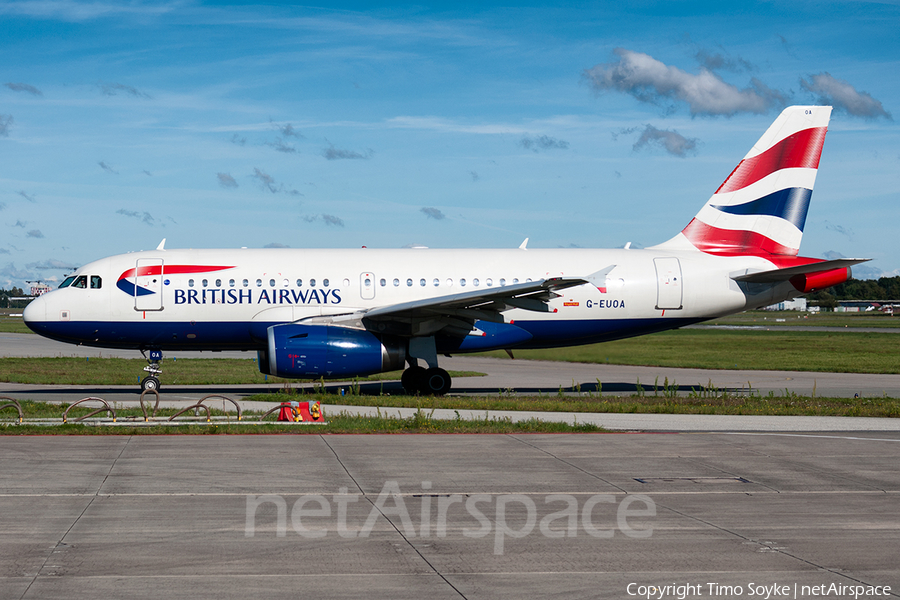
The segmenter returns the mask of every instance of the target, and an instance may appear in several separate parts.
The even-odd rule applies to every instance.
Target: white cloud
[[[816,75],[810,75],[810,82],[801,78],[800,83],[804,89],[818,96],[817,101],[822,104],[829,104],[851,115],[871,119],[882,117],[892,121],[892,115],[885,110],[881,102],[875,99],[869,93],[857,91],[849,82],[834,77],[827,72],[823,72]]]
[[[646,54],[620,48],[613,50],[618,57],[618,61],[597,65],[584,71],[584,76],[597,92],[618,91],[632,96],[642,102],[660,104],[664,101],[686,102],[692,115],[730,116],[740,113],[762,114],[785,103],[786,99],[782,94],[766,86],[754,77],[749,88],[741,89],[724,81],[709,69],[702,68],[699,74],[688,73],[676,67],[669,66]]]
[[[640,128],[631,128],[620,131],[623,135],[641,131],[639,139],[633,145],[633,150],[637,151],[646,148],[656,146],[675,156],[683,157],[696,152],[698,141],[696,138],[687,138],[676,131],[672,130],[661,130],[651,125],[647,124],[642,131]]]

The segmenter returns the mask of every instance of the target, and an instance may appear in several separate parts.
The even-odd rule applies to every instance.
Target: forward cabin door
[[[163,309],[162,297],[163,265],[163,258],[145,258],[136,260],[134,296],[135,310],[142,311],[158,311]]]
[[[658,292],[656,309],[661,310],[677,310],[682,308],[683,293],[682,284],[682,276],[679,259],[675,257],[654,258],[658,284]]]

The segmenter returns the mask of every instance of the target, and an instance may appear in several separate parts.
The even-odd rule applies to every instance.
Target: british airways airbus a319
[[[786,300],[846,281],[852,265],[866,259],[821,260],[797,255],[832,107],[798,106],[785,109],[690,222],[672,240],[644,249],[527,249],[525,242],[519,249],[355,249],[349,250],[275,249],[172,250],[165,248],[110,257],[82,266],[55,290],[36,299],[24,310],[24,322],[35,332],[58,341],[100,347],[139,350],[150,355],[143,389],[158,388],[162,351],[201,350],[256,350],[261,372],[287,378],[348,378],[404,368],[402,384],[409,393],[443,394],[451,390],[451,376],[437,365],[439,355],[499,349],[549,348],[601,342],[658,332]]]

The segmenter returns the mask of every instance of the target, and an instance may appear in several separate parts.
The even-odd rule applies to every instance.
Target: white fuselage
[[[531,332],[533,339],[519,347],[565,346],[628,337],[675,327],[765,305],[799,295],[789,283],[749,288],[730,279],[732,275],[772,269],[774,264],[758,256],[722,257],[695,251],[679,252],[652,249],[448,250],[432,249],[362,250],[295,249],[157,250],[115,256],[89,263],[73,275],[85,275],[89,284],[80,288],[73,285],[44,294],[26,309],[25,320],[38,333],[63,341],[105,347],[175,350],[257,349],[264,346],[268,326],[326,315],[348,314],[406,302],[557,277],[585,277],[612,266],[603,282],[571,287],[549,302],[549,312],[515,309],[502,313],[506,321]]]

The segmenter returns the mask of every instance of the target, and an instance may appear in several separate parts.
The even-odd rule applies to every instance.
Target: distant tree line
[[[808,298],[811,304],[818,305],[827,308],[832,308],[837,305],[837,301],[852,300],[887,300],[896,301],[900,300],[900,276],[867,280],[858,280],[852,278],[845,282],[809,295]]]
[[[22,289],[17,287],[13,287],[9,290],[0,288],[0,308],[24,308],[28,303],[28,301],[13,301],[9,298],[16,297],[22,297],[26,295]]]

